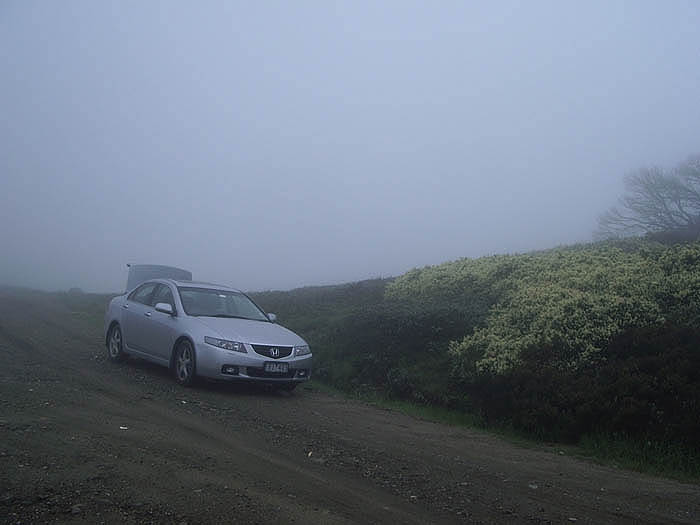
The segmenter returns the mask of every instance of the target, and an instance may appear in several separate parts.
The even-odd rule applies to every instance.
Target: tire
[[[120,326],[115,324],[109,331],[107,346],[108,356],[111,362],[121,362],[126,358],[126,354],[123,349],[123,340]]]
[[[173,357],[173,365],[172,367],[174,376],[177,383],[183,386],[193,386],[196,376],[196,360],[194,348],[192,344],[189,340],[185,339],[178,343],[175,349]]]
[[[298,385],[300,383],[294,382],[290,383],[287,383],[281,386],[281,390],[289,391],[290,392],[294,390]]]

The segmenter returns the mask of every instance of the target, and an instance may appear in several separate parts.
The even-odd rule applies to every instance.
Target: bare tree
[[[674,169],[667,172],[657,167],[641,169],[625,178],[626,194],[619,199],[618,205],[610,209],[599,218],[596,236],[600,238],[610,238],[662,232],[684,232],[686,237],[697,237],[700,232],[700,155],[690,158]]]

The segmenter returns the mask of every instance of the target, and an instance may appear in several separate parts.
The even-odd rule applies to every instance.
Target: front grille
[[[255,352],[258,354],[269,358],[276,359],[287,357],[291,355],[293,347],[284,346],[264,345],[257,345],[253,344],[252,346]],[[275,351],[272,349],[277,349],[278,355],[274,356],[271,354]]]
[[[295,374],[295,370],[291,369],[286,373],[277,373],[267,372],[260,368],[247,367],[246,372],[249,377],[264,378],[293,378]]]

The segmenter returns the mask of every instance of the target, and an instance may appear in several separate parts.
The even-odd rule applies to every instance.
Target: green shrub
[[[255,294],[262,307],[280,314],[280,321],[305,337],[313,347],[315,377],[345,390],[370,390],[397,398],[472,411],[483,421],[504,424],[542,437],[574,441],[593,432],[681,440],[698,437],[700,318],[700,243],[669,246],[647,240],[636,239],[565,247],[527,254],[465,259],[411,271],[395,279],[373,280],[345,285]]]
[[[552,366],[559,351],[554,347],[528,349],[522,353],[520,365],[504,374],[484,374],[464,387],[477,404],[481,416],[491,423],[508,423],[529,433],[550,439],[577,441],[581,436],[600,433],[641,437],[655,440],[680,442],[696,447],[700,436],[700,329],[683,326],[660,325],[651,327],[629,329],[613,339],[599,363],[574,370]]]

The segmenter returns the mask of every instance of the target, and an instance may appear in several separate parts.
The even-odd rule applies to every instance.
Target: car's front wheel
[[[176,345],[173,362],[173,370],[176,381],[183,386],[190,386],[194,383],[196,371],[196,361],[194,349],[190,340],[184,340]]]
[[[108,338],[108,345],[107,343],[108,354],[111,361],[116,362],[122,361],[126,356],[123,350],[123,343],[121,330],[119,326],[115,324],[110,330]]]

